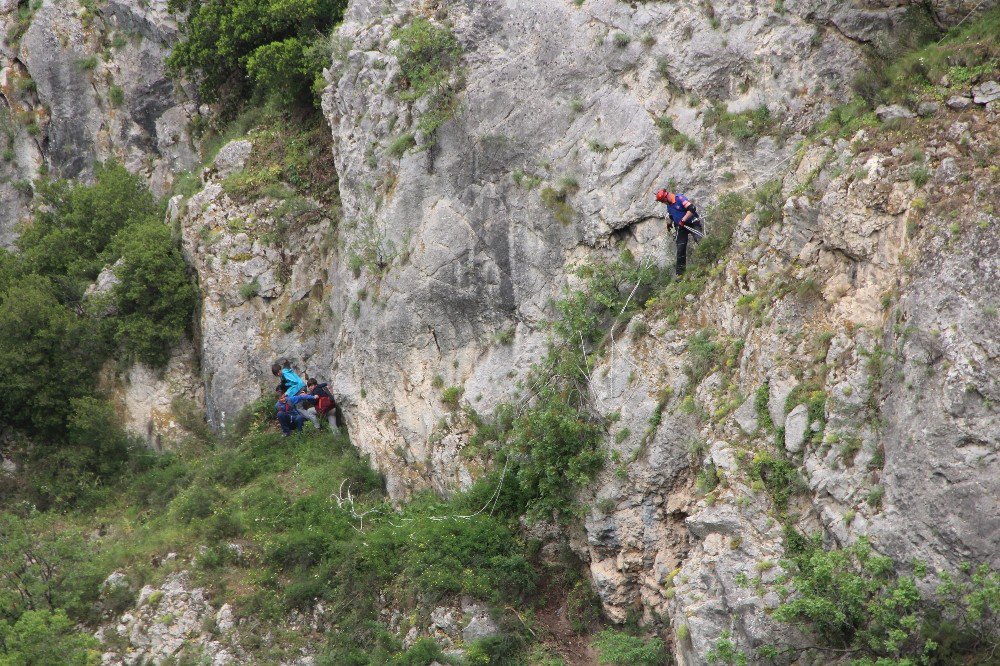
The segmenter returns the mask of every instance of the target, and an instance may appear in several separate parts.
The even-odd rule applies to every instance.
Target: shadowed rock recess
[[[583,347],[585,410],[602,428],[601,469],[575,489],[572,517],[520,524],[546,559],[565,541],[598,600],[602,622],[666,642],[660,660],[599,663],[847,663],[864,655],[835,642],[819,653],[812,630],[782,617],[793,569],[788,560],[799,534],[821,534],[828,550],[868,543],[903,575],[1000,563],[1000,56],[975,68],[951,55],[944,75],[901,93],[885,75],[929,30],[937,41],[997,10],[990,0],[745,0],[741,2],[581,0],[350,0],[323,72],[312,165],[331,191],[302,190],[282,172],[278,188],[257,187],[250,176],[266,172],[281,130],[255,128],[226,136],[214,154],[193,137],[219,110],[200,103],[194,86],[170,76],[163,61],[184,31],[164,0],[0,2],[0,142],[0,244],[13,247],[19,223],[30,218],[36,177],[91,179],[96,162],[113,159],[145,178],[160,197],[201,292],[192,332],[165,369],[108,367],[105,378],[129,430],[159,449],[172,449],[204,420],[217,433],[238,431],[240,410],[260,396],[273,397],[272,361],[283,360],[331,385],[354,446],[384,478],[388,506],[468,490],[504,464],[503,445],[476,436],[511,404],[531,405],[533,370],[553,344]],[[271,663],[252,638],[266,622],[191,578],[203,551],[175,556],[161,577],[142,581],[139,602],[99,622],[104,663],[167,663],[196,645],[209,664]],[[595,648],[570,648],[546,618],[575,612],[565,598],[540,602],[536,617],[458,596],[420,600],[431,616],[407,621],[409,609],[381,608],[381,620],[408,648],[431,636],[458,660],[475,641],[512,628],[554,648],[565,661],[508,663],[598,663]],[[649,270],[650,284],[625,283],[598,341],[560,340],[551,323],[566,315],[558,300],[589,285],[585,267],[615,261],[624,253]],[[686,280],[672,280],[675,245],[653,194],[662,186],[686,194],[706,217],[707,245],[732,236],[718,256],[698,247]],[[443,32],[456,43],[454,60],[435,62],[435,84],[423,92],[400,37],[414,24]],[[280,631],[317,635],[340,625],[319,605],[296,609],[267,640],[280,643]],[[317,663],[317,642],[280,663]]]

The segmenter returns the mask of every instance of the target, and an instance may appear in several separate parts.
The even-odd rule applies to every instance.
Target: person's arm
[[[695,209],[693,205],[690,201],[686,200],[681,204],[685,210],[685,212],[679,223],[682,226],[688,222],[695,217],[696,213]]]

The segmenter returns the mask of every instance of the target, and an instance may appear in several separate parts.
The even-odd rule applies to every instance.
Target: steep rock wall
[[[177,173],[192,169],[199,162],[189,131],[189,122],[200,113],[191,91],[183,89],[167,76],[164,61],[179,34],[175,17],[168,13],[166,0],[147,2],[112,0],[92,6],[77,2],[36,1],[0,3],[0,30],[5,36],[0,53],[0,117],[5,133],[6,152],[0,167],[0,243],[11,244],[15,225],[25,218],[31,197],[31,182],[42,173],[65,178],[88,178],[96,161],[113,158],[147,177],[158,196],[167,193]]]
[[[356,441],[386,469],[395,496],[427,480],[442,488],[453,482],[454,448],[462,439],[433,436],[446,411],[433,384],[463,387],[468,403],[488,412],[538,354],[546,337],[538,325],[551,314],[546,304],[567,284],[567,266],[621,237],[634,237],[637,254],[665,259],[664,235],[650,196],[653,185],[671,181],[696,198],[725,187],[760,183],[786,168],[796,134],[845,98],[846,85],[862,65],[861,43],[881,34],[903,16],[905,8],[861,8],[835,3],[798,3],[781,15],[767,2],[711,7],[698,3],[630,5],[609,0],[576,6],[561,1],[477,3],[352,3],[340,35],[342,54],[332,69],[323,108],[333,129],[345,218],[358,224],[344,244],[376,243],[394,258],[387,270],[337,274],[348,299],[360,289],[379,293],[375,308],[363,303],[356,321],[347,321],[337,348],[336,383],[353,404],[349,416]],[[395,159],[386,148],[413,125],[424,109],[401,102],[393,92],[400,69],[393,56],[392,32],[418,14],[449,21],[465,52],[465,85],[455,119],[439,128],[435,143]],[[766,136],[738,142],[718,136],[707,122],[712,99],[723,99],[732,113],[767,106],[786,140]],[[539,190],[569,177],[580,189],[569,197],[573,222],[560,225],[540,199]],[[678,131],[697,138],[696,150],[679,152],[661,141],[656,119],[669,117]],[[539,179],[541,186],[531,190],[513,179],[515,170]],[[514,329],[511,346],[494,343],[498,333]]]

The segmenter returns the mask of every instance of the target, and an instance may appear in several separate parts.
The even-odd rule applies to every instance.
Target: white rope
[[[945,31],[945,35],[934,45],[939,45],[948,37],[948,33],[958,28],[973,14],[989,0],[981,0],[959,23]]]

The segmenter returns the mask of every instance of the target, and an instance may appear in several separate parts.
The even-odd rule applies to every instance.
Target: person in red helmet
[[[667,205],[671,221],[676,229],[676,276],[681,276],[685,271],[688,240],[692,232],[698,239],[703,235],[701,222],[694,204],[683,195],[670,192],[665,189],[660,189],[655,195],[658,202]]]

